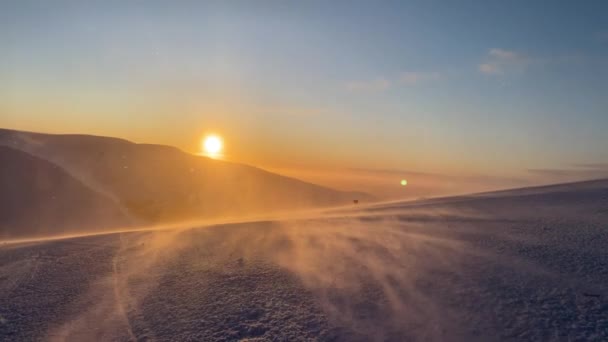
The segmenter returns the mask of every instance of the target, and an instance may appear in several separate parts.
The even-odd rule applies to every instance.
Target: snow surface
[[[133,232],[0,245],[0,340],[13,341],[49,340],[54,341],[132,340],[183,341],[379,341],[608,340],[608,180],[589,183],[423,201],[394,203],[329,211],[317,217],[260,221],[161,231]]]

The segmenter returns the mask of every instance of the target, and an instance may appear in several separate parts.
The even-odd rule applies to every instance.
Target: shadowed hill
[[[146,223],[171,222],[196,218],[235,217],[284,210],[347,204],[356,198],[365,202],[372,200],[368,195],[338,191],[282,176],[249,166],[206,158],[189,154],[172,147],[146,144],[137,144],[121,139],[83,135],[56,135],[0,130],[0,145],[6,145],[46,160],[61,167],[71,176],[95,191],[113,200],[135,217]]]
[[[53,233],[99,229],[108,226],[125,226],[131,222],[128,218],[113,201],[100,195],[73,178],[58,166],[23,152],[4,146],[0,146],[0,188],[2,192],[0,196],[0,238],[31,235],[45,235]]]

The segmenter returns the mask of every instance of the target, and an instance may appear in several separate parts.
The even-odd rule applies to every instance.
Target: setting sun
[[[202,146],[204,154],[211,157],[218,157],[221,153],[223,147],[223,143],[221,138],[218,136],[214,135],[210,135],[206,137],[205,137],[202,143]]]

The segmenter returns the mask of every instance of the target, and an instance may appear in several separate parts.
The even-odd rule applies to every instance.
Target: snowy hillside
[[[39,177],[49,177],[43,171],[49,169],[71,178],[93,196],[114,204],[130,221],[140,225],[176,222],[203,219],[247,216],[288,210],[348,204],[357,199],[363,203],[373,200],[368,194],[338,191],[269,172],[246,165],[226,162],[193,155],[168,146],[131,143],[121,139],[83,135],[57,135],[23,132],[0,129],[0,156],[4,165],[19,164],[19,160],[12,160],[19,150],[19,156],[28,155],[50,167],[37,169]],[[53,218],[49,222],[33,208],[25,216],[39,216],[40,224],[46,226],[47,233],[75,233],[74,229],[56,224],[59,219]],[[14,188],[27,187],[31,182],[31,178],[15,177],[5,172],[0,174],[2,183],[12,183]],[[0,225],[5,224],[4,236],[20,237],[27,236],[21,225],[8,227],[8,220],[0,220]],[[68,208],[70,203],[62,203],[63,211],[54,211],[55,215],[68,219],[79,207]],[[82,224],[79,232],[91,232],[99,229],[99,224],[94,225]],[[10,193],[1,192],[0,201],[9,202],[13,200]],[[103,228],[113,228],[122,227],[103,220],[95,223],[108,222]],[[59,202],[66,197],[56,196],[55,201]],[[37,201],[47,200],[43,197],[32,200]],[[20,208],[27,211],[27,204]]]

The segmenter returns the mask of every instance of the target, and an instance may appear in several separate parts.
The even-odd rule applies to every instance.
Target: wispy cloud
[[[521,57],[520,55],[512,51],[496,48],[494,48],[489,50],[489,56],[502,60],[512,61],[520,59]]]
[[[608,177],[608,163],[587,163],[585,164],[575,164],[569,168],[539,169],[529,169],[528,172],[535,175],[545,177],[551,177],[560,180],[574,180],[591,179],[604,178]]]
[[[408,71],[391,78],[385,78],[383,77],[365,81],[355,81],[347,83],[346,87],[349,91],[360,92],[381,92],[397,86],[412,86],[427,82],[435,81],[441,78],[441,74],[437,72]]]
[[[608,163],[583,163],[581,164],[575,164],[574,166],[582,168],[593,169],[597,169],[604,170],[608,171]]]
[[[483,63],[479,64],[478,69],[481,72],[488,75],[501,75],[507,72],[519,70],[523,70],[531,61],[531,59],[521,54],[514,51],[497,48],[494,48],[489,50]]]
[[[479,71],[480,71],[485,74],[502,74],[502,70],[495,64],[489,63],[484,63],[479,65]]]

